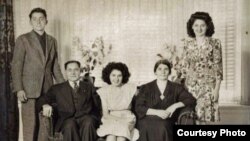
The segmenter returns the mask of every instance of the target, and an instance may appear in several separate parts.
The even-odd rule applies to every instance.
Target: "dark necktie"
[[[73,82],[74,86],[73,88],[74,94],[77,94],[78,90],[79,86],[78,88],[77,82]]]

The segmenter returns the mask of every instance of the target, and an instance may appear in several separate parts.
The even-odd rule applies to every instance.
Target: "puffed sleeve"
[[[213,58],[214,62],[213,66],[216,76],[217,79],[222,80],[223,80],[223,71],[222,56],[222,48],[220,40],[216,39],[215,40],[213,47]]]
[[[131,99],[132,98],[136,95],[137,95],[137,86],[135,84],[129,83],[131,84],[127,84],[127,87],[124,87],[129,91],[129,95]]]
[[[137,94],[135,105],[135,110],[136,114],[140,120],[142,118],[145,116],[146,116],[147,110],[150,108],[146,106],[146,92],[145,87],[142,86],[139,91],[138,96]]]

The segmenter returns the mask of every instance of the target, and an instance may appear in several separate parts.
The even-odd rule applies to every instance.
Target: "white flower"
[[[89,72],[93,70],[96,66],[97,65],[101,65],[104,60],[105,57],[109,54],[110,54],[112,47],[112,45],[110,45],[107,47],[105,47],[104,42],[102,37],[97,37],[91,46],[89,47],[85,45],[82,45],[80,40],[78,37],[74,37],[73,40],[73,47],[74,45],[76,49],[81,52],[81,60],[78,60],[82,63],[82,69],[89,71]]]

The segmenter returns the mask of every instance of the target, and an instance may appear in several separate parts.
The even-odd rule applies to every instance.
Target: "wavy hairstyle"
[[[214,33],[214,25],[212,19],[208,13],[204,12],[195,12],[194,15],[193,13],[187,23],[187,33],[190,37],[195,38],[195,34],[192,28],[192,27],[194,23],[197,19],[203,20],[206,24],[207,26],[207,30],[205,34],[207,37],[211,37]]]
[[[130,73],[126,64],[119,62],[112,62],[108,64],[107,65],[102,71],[102,77],[103,81],[109,84],[111,84],[110,78],[109,78],[111,73],[113,70],[117,70],[121,71],[122,75],[122,83],[124,84],[128,82],[130,75]]]

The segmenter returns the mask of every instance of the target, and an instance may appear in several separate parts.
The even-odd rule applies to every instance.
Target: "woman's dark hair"
[[[155,63],[154,70],[155,73],[157,69],[160,64],[162,64],[166,65],[169,69],[169,74],[171,74],[172,64],[166,59],[162,59],[158,61]]]
[[[39,8],[36,8],[32,9],[32,10],[29,15],[30,20],[32,18],[32,14],[35,13],[42,13],[45,17],[47,20],[47,15],[45,10],[41,8],[37,7]]]
[[[102,77],[103,81],[109,84],[111,84],[110,78],[109,78],[111,73],[113,70],[117,70],[121,71],[123,79],[122,77],[122,83],[124,84],[128,82],[130,75],[130,73],[127,66],[126,65],[126,64],[119,62],[112,62],[108,64],[102,71]]]
[[[197,12],[193,14],[192,14],[190,18],[187,23],[187,32],[189,36],[195,38],[195,34],[192,28],[193,24],[194,24],[195,20],[199,19],[205,21],[205,22],[207,26],[207,30],[205,34],[206,36],[211,37],[214,33],[214,25],[212,19],[208,13],[204,12]]]

